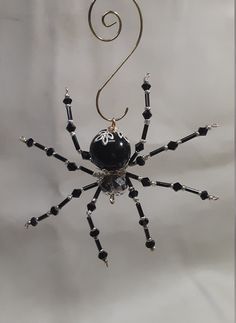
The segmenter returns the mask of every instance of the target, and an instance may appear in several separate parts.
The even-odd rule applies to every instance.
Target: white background
[[[233,323],[233,317],[233,47],[233,0],[151,0],[139,1],[144,17],[144,35],[140,46],[132,58],[103,93],[101,100],[103,113],[109,116],[119,116],[127,105],[130,109],[127,116],[118,126],[129,138],[133,146],[139,139],[142,133],[144,100],[141,85],[145,72],[151,72],[153,118],[146,147],[146,152],[196,131],[198,127],[218,121],[222,127],[212,130],[207,137],[200,137],[179,147],[175,152],[169,151],[153,158],[143,168],[135,167],[132,171],[156,180],[182,183],[221,196],[218,202],[203,201],[193,194],[161,188],[144,188],[136,183],[145,212],[150,219],[150,229],[157,242],[157,250],[151,254],[144,246],[145,241],[134,203],[126,196],[120,197],[112,207],[105,195],[98,201],[94,221],[101,232],[101,242],[109,254],[110,268],[106,268],[97,258],[97,250],[90,236],[85,214],[87,204],[94,192],[85,193],[80,200],[74,200],[55,218],[51,218],[26,231],[23,226],[29,217],[42,215],[53,205],[57,204],[75,188],[92,182],[93,178],[85,174],[67,172],[63,164],[35,148],[29,149],[18,140],[19,136],[32,137],[39,142],[80,163],[80,159],[74,149],[69,135],[65,130],[66,116],[62,102],[65,86],[69,87],[73,102],[73,109],[81,146],[87,150],[91,140],[98,131],[108,125],[100,118],[95,109],[95,95],[98,88],[131,49],[137,36],[137,13],[131,0],[98,1],[94,14],[95,24],[103,35],[110,35],[116,30],[104,30],[100,23],[101,13],[110,9],[118,11],[122,15],[124,27],[119,39],[107,45],[95,39],[88,28],[87,17],[90,0],[0,0],[0,91],[1,95],[0,142],[1,151],[0,186],[1,209],[0,226],[0,323],[127,323],[174,323]]]

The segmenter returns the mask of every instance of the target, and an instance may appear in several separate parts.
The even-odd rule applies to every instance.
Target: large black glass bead
[[[107,130],[101,130],[95,137],[91,143],[90,147],[90,151],[91,159],[94,164],[101,169],[105,169],[111,171],[120,169],[126,166],[130,158],[131,150],[130,145],[128,140],[122,133],[118,132],[110,132]]]

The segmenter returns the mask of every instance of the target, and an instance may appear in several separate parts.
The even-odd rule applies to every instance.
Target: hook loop
[[[140,27],[138,36],[137,40],[133,49],[130,53],[118,67],[98,91],[96,97],[96,107],[99,114],[102,118],[109,122],[118,121],[124,118],[128,112],[128,108],[126,108],[124,113],[121,117],[117,118],[108,118],[103,115],[100,109],[99,102],[100,95],[103,90],[116,74],[128,60],[130,58],[137,48],[140,42],[142,36],[143,30],[143,20],[142,13],[139,6],[136,1],[137,0],[132,0],[138,11],[139,18],[140,22]],[[119,14],[117,12],[110,10],[103,14],[102,19],[102,24],[106,27],[110,28],[111,27],[118,23],[118,30],[115,36],[111,38],[103,38],[98,35],[95,31],[92,24],[92,20],[91,16],[93,8],[97,0],[93,0],[93,1],[89,9],[88,16],[88,18],[89,26],[94,36],[98,39],[105,42],[110,42],[114,40],[119,37],[120,34],[122,29],[122,21]],[[112,15],[118,20],[114,22],[113,22],[109,24],[106,22],[106,18],[108,15]]]

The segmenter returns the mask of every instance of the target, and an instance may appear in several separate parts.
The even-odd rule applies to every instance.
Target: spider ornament
[[[66,129],[70,134],[75,148],[84,160],[88,160],[98,168],[97,172],[69,160],[56,152],[53,148],[45,146],[37,142],[32,138],[21,137],[20,140],[29,147],[36,147],[45,152],[48,157],[53,157],[66,165],[67,169],[72,172],[81,171],[97,179],[84,187],[74,189],[67,197],[44,214],[38,217],[33,217],[25,223],[26,229],[30,226],[37,226],[38,223],[51,216],[57,216],[63,207],[67,205],[72,199],[78,199],[82,193],[92,189],[96,189],[95,193],[91,201],[87,205],[87,219],[90,230],[90,235],[95,241],[98,251],[98,257],[108,265],[108,254],[102,247],[99,237],[100,232],[95,226],[92,218],[92,214],[96,208],[96,203],[101,193],[108,195],[110,202],[114,205],[116,196],[119,196],[127,192],[129,197],[133,200],[137,209],[139,217],[139,224],[144,229],[146,247],[151,250],[155,250],[155,243],[150,234],[148,225],[149,221],[144,212],[138,197],[138,192],[134,186],[132,181],[138,181],[145,187],[156,186],[164,188],[170,188],[176,192],[183,191],[197,195],[203,200],[217,200],[218,197],[211,195],[205,190],[200,190],[186,186],[178,182],[174,183],[152,180],[147,177],[143,177],[128,171],[130,167],[137,166],[144,166],[149,159],[165,151],[174,151],[182,144],[187,142],[199,136],[206,136],[209,130],[219,125],[214,124],[201,127],[191,134],[175,141],[171,141],[167,144],[152,151],[145,155],[140,155],[144,148],[152,115],[151,111],[149,74],[147,74],[142,85],[144,91],[145,101],[145,108],[143,113],[144,125],[140,140],[135,145],[135,150],[132,156],[130,143],[126,136],[117,128],[117,122],[126,115],[128,108],[125,111],[124,115],[120,118],[107,119],[101,112],[99,106],[99,97],[103,89],[135,51],[140,41],[143,28],[143,21],[141,12],[137,2],[132,0],[138,11],[140,20],[140,30],[138,38],[134,48],[132,51],[97,93],[96,102],[97,110],[100,116],[111,123],[109,127],[100,131],[92,140],[89,151],[82,150],[79,143],[76,133],[76,127],[73,120],[72,109],[72,101],[67,88],[63,102],[65,106],[68,119]],[[94,0],[91,5],[89,11],[89,26],[93,33],[99,40],[106,41],[111,41],[115,39],[119,36],[122,25],[119,15],[113,11],[109,11],[103,15],[102,20],[104,27],[110,27],[117,23],[106,24],[105,18],[111,14],[118,18],[119,28],[117,35],[110,39],[103,39],[96,34],[91,23],[91,13],[96,0]]]

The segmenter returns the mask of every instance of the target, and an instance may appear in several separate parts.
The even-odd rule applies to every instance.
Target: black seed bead
[[[32,226],[36,226],[38,223],[37,219],[34,217],[32,217],[30,221],[30,223]]]
[[[139,224],[142,226],[147,226],[149,222],[148,218],[147,218],[144,217],[140,219]]]
[[[82,151],[81,154],[82,158],[86,160],[89,160],[91,157],[90,153],[87,151]]]
[[[206,127],[200,127],[198,130],[198,131],[201,137],[202,136],[206,136],[208,132],[209,129]]]
[[[204,200],[208,199],[209,197],[209,195],[207,191],[203,191],[200,195],[201,199]]]
[[[54,206],[53,206],[50,211],[50,213],[56,216],[59,212],[58,208]]]
[[[76,127],[73,123],[74,122],[69,121],[67,125],[66,129],[68,132],[72,132],[75,131]]]
[[[145,165],[145,161],[143,157],[142,156],[138,156],[140,157],[137,157],[136,162],[138,165],[143,166]]]
[[[67,165],[67,167],[69,171],[73,171],[77,170],[77,165],[75,163],[71,162]]]
[[[41,145],[41,144],[36,142],[34,145],[36,145],[34,146],[40,149],[43,150],[45,149],[45,146]]]
[[[147,176],[146,178],[142,178],[141,182],[144,187],[152,186],[150,185],[152,184],[149,178]]]
[[[169,151],[170,150],[174,150],[178,147],[178,143],[173,141],[170,141],[167,146],[168,146]]]
[[[131,190],[129,193],[129,197],[132,198],[134,198],[138,196],[138,191],[136,190]]]
[[[67,105],[72,103],[72,99],[68,96],[66,96],[63,101],[64,104]]]
[[[176,192],[182,189],[183,187],[180,183],[176,182],[178,183],[174,183],[173,188],[175,192],[176,190]]]
[[[142,152],[140,151],[144,150],[144,144],[141,142],[140,142],[136,144],[135,147],[136,152]]]
[[[151,240],[146,241],[146,247],[150,249],[153,249],[155,246],[155,241],[151,239]]]
[[[148,82],[144,82],[142,86],[143,90],[145,91],[150,90],[151,86]]]
[[[26,145],[29,147],[32,147],[34,143],[34,140],[31,138],[30,138],[26,141]]]
[[[54,152],[54,149],[52,148],[48,148],[46,152],[47,156],[52,156]]]
[[[80,189],[74,189],[72,193],[72,196],[75,198],[79,198],[82,193],[82,190]]]
[[[39,217],[38,216],[38,221],[41,221],[49,217],[47,213],[45,214],[44,214]]]
[[[96,208],[96,206],[94,202],[90,202],[87,206],[87,208],[88,210],[93,212]]]
[[[106,251],[102,250],[101,250],[98,255],[99,259],[103,260],[107,260],[106,259],[108,255],[108,253]]]
[[[93,228],[90,232],[90,236],[93,237],[97,237],[99,234],[100,233],[98,229],[97,228]]]
[[[143,112],[142,116],[143,114],[144,119],[150,119],[152,116],[152,114],[150,110],[148,109],[147,109]]]

